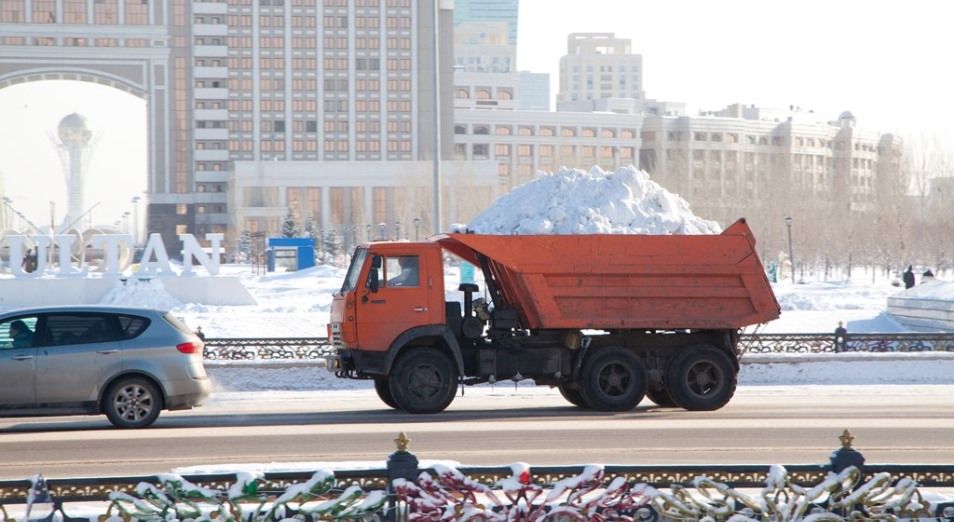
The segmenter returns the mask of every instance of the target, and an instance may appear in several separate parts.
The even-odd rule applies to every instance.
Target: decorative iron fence
[[[746,334],[741,336],[740,349],[747,353],[759,354],[774,353],[808,354],[813,353],[867,352],[954,352],[954,333],[906,333],[884,334],[880,333],[846,334],[843,341],[836,341],[835,334],[807,333],[803,334]],[[326,338],[244,338],[228,339],[205,339],[205,358],[209,360],[274,360],[297,359],[323,359],[334,352],[334,348]]]
[[[254,360],[315,359],[323,359],[334,353],[334,348],[327,338],[243,338],[227,339],[205,339],[204,358],[208,360]]]
[[[739,348],[748,353],[830,353],[857,352],[950,352],[954,351],[954,333],[869,333],[845,334],[842,339],[837,339],[834,334],[760,334],[742,335]]]
[[[954,500],[920,488],[954,488],[954,465],[866,465],[863,455],[851,447],[853,438],[847,430],[839,438],[843,446],[831,453],[828,464],[780,466],[727,465],[719,466],[582,466],[536,467],[518,463],[507,467],[462,467],[436,466],[421,470],[417,458],[407,450],[410,441],[403,433],[396,439],[397,451],[389,455],[385,469],[273,473],[238,473],[182,476],[171,474],[153,476],[67,479],[29,479],[0,482],[0,514],[5,522],[21,519],[70,522],[91,520],[168,522],[189,521],[258,522],[339,520],[516,521],[652,521],[685,520],[740,521],[863,520],[954,520]],[[82,502],[83,515],[75,511]]]

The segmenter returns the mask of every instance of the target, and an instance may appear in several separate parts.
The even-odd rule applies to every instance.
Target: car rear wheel
[[[162,396],[157,386],[151,381],[138,377],[120,379],[109,388],[103,399],[103,409],[110,422],[118,428],[143,428],[149,426],[155,422],[162,408]]]

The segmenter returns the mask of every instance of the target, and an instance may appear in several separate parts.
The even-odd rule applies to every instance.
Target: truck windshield
[[[355,250],[353,258],[345,279],[341,292],[345,292],[357,288],[359,281],[360,273],[367,255],[367,249],[361,248]]]

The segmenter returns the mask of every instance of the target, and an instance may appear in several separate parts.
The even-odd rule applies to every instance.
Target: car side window
[[[147,326],[150,324],[150,320],[143,317],[127,315],[118,315],[117,318],[119,323],[120,333],[120,338],[123,340],[128,340],[137,337],[146,330]]]
[[[92,313],[60,313],[47,315],[46,328],[50,339],[49,344],[54,345],[62,345],[83,344],[116,341],[116,336],[108,320],[108,316],[104,314]]]
[[[38,322],[38,316],[32,315],[30,316],[20,316],[3,321],[0,325],[0,349],[24,348],[33,347],[36,339],[36,326]]]

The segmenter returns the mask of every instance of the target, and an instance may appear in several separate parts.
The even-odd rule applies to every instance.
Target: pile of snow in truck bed
[[[606,173],[596,166],[590,172],[562,167],[557,173],[546,173],[501,197],[489,208],[474,218],[469,224],[455,226],[456,231],[470,231],[481,234],[517,235],[540,234],[716,234],[722,232],[719,223],[692,215],[687,202],[679,196],[671,193],[649,178],[647,173],[630,166]]]

